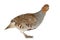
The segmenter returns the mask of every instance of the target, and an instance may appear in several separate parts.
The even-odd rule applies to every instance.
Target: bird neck
[[[45,13],[44,13],[41,11],[34,13],[38,16],[43,16],[43,17],[47,14]]]

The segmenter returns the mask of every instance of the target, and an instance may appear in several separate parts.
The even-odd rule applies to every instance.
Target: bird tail
[[[9,25],[4,29],[6,30],[10,28],[10,25]]]
[[[11,22],[5,29],[5,30],[10,28],[14,28],[15,26],[15,22]]]

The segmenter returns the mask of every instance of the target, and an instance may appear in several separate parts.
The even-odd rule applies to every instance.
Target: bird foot
[[[25,35],[26,38],[33,38],[33,36],[31,36]]]
[[[26,38],[33,38],[33,36],[26,35],[24,32],[25,39]]]

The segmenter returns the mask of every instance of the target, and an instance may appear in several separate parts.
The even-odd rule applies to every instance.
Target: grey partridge
[[[45,4],[40,11],[39,11],[35,13],[29,13],[17,16],[18,17],[13,18],[8,26],[8,27],[5,28],[5,30],[9,28],[14,28],[15,27],[21,31],[24,35],[26,38],[32,38],[34,36],[31,36],[27,35],[23,32],[35,29],[40,25],[44,18],[44,15],[45,17],[47,10],[48,12],[49,6],[48,4]]]

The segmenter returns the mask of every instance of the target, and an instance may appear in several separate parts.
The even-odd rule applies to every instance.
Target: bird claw
[[[25,39],[26,38],[33,38],[33,36],[26,35],[24,32]]]
[[[26,38],[33,38],[33,36],[29,36],[25,35]]]

